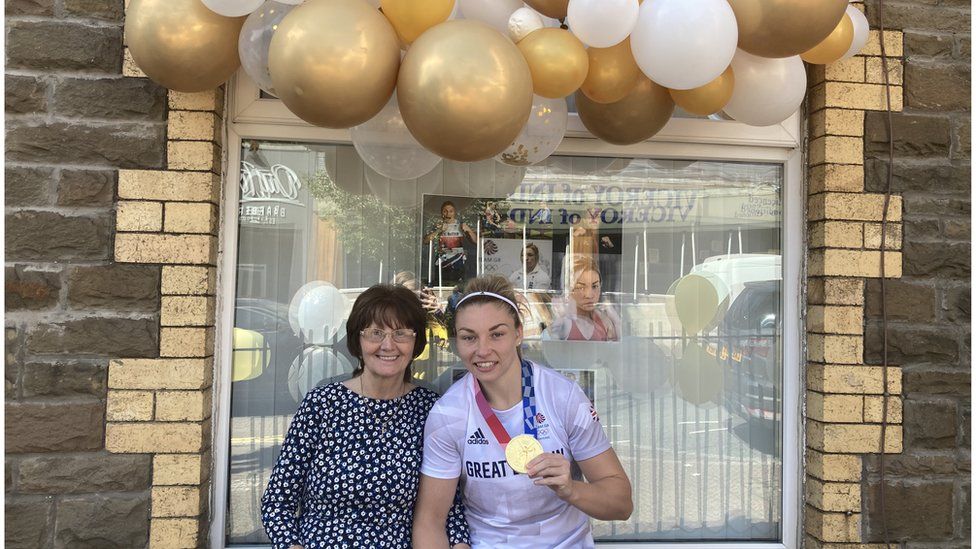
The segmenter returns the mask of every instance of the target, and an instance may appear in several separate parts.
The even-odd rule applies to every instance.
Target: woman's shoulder
[[[562,394],[565,392],[571,391],[577,386],[575,382],[559,372],[549,367],[534,362],[534,375],[538,376],[539,382],[536,383],[538,387],[547,389],[550,391]]]

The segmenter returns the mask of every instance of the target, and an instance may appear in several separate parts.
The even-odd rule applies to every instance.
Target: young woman
[[[401,286],[380,285],[371,287],[356,300],[347,323],[347,340],[350,353],[357,357],[360,363],[350,380],[317,387],[309,391],[293,419],[262,500],[262,519],[267,533],[276,549],[351,547],[410,548],[412,513],[417,492],[421,459],[423,424],[438,395],[411,383],[411,364],[426,346],[426,314],[414,292]],[[443,535],[456,547],[467,548],[468,534],[461,506],[454,506]]]
[[[594,547],[588,517],[609,520],[626,520],[632,512],[631,485],[604,432],[594,408],[577,385],[555,371],[521,359],[522,325],[512,286],[502,277],[483,277],[470,280],[454,314],[457,351],[468,373],[448,390],[431,411],[426,424],[420,488],[414,516],[413,543],[420,549],[448,547],[444,529],[459,481],[473,547],[538,548],[567,548]],[[571,461],[576,462],[587,480],[577,480],[571,477]],[[520,452],[538,443],[534,453]]]
[[[569,271],[570,289],[569,311],[558,319],[549,327],[547,335],[550,339],[595,341],[616,341],[620,339],[620,320],[613,308],[601,302],[602,292],[602,280],[598,265],[589,255],[579,255],[573,261]]]

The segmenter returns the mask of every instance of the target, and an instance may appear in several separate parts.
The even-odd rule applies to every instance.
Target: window
[[[491,161],[467,164],[445,161],[423,178],[392,182],[366,167],[341,133],[307,128],[267,112],[264,125],[247,108],[276,112],[276,104],[238,107],[231,133],[231,174],[240,174],[240,187],[228,189],[227,252],[223,273],[234,272],[237,284],[224,284],[223,377],[233,382],[222,387],[223,456],[218,451],[218,482],[227,487],[226,500],[216,502],[214,546],[256,546],[267,542],[260,523],[260,498],[289,421],[304,393],[316,384],[348,374],[355,362],[344,346],[342,320],[358,294],[373,283],[412,279],[446,302],[455,284],[479,273],[499,274],[512,280],[524,299],[527,357],[573,378],[591,399],[634,486],[635,512],[628,522],[593,522],[598,543],[720,541],[793,546],[797,512],[799,321],[797,317],[799,256],[802,245],[796,156],[779,130],[745,130],[729,145],[736,123],[683,119],[666,142],[620,149],[585,138],[569,138],[558,153],[539,165],[519,169]],[[432,342],[414,365],[417,381],[442,390],[464,373],[441,327],[432,324]],[[588,257],[594,268],[601,322],[573,323],[584,285],[594,282],[577,276]]]

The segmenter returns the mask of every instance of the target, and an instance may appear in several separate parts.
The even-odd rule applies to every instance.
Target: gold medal
[[[518,473],[525,473],[527,464],[536,457],[544,452],[542,446],[534,437],[523,434],[512,438],[508,444],[505,451],[506,459],[511,468]]]

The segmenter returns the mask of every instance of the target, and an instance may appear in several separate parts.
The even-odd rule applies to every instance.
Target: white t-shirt
[[[515,473],[506,462],[504,452],[477,407],[473,391],[474,377],[469,373],[453,385],[435,404],[427,418],[421,473],[431,477],[445,479],[460,478],[473,548],[589,548],[594,546],[588,515],[562,500],[547,486],[536,486],[526,475]],[[561,453],[571,461],[581,461],[597,456],[611,447],[591,403],[575,383],[549,368],[533,364],[533,384],[535,388],[538,438],[545,451]],[[519,402],[510,409],[494,412],[511,436],[523,434],[523,404]]]
[[[541,266],[537,264],[534,270],[527,274],[527,282],[525,285],[526,289],[549,289],[551,285],[551,280],[549,275],[543,270]],[[522,269],[518,269],[509,276],[509,280],[517,291],[523,287]]]

